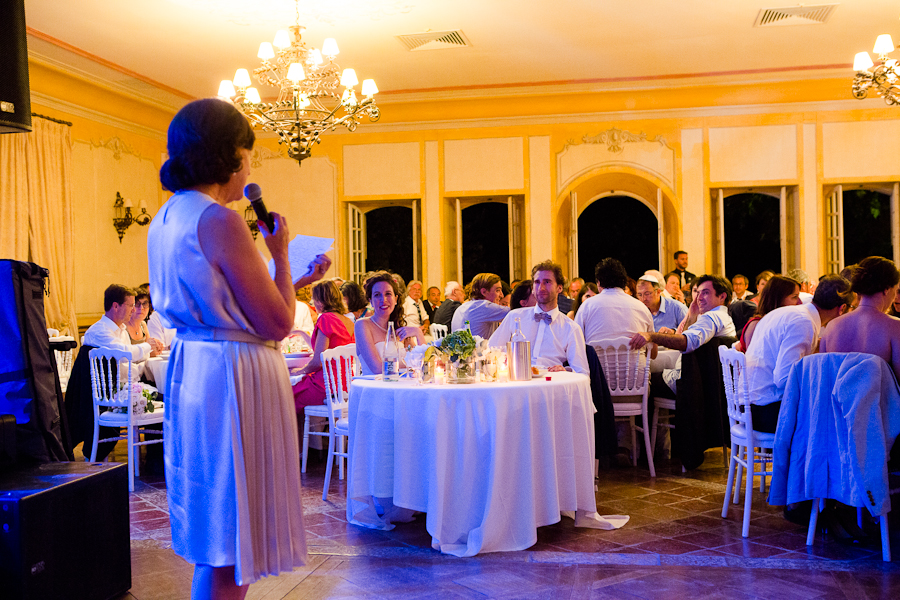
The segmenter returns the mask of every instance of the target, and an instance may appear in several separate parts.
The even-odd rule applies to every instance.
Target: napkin
[[[292,282],[296,283],[299,279],[312,273],[311,263],[320,255],[330,251],[333,247],[334,239],[311,236],[298,235],[288,244],[288,255],[291,271]],[[275,267],[274,260],[270,259],[268,264],[269,275],[274,279],[275,275]]]

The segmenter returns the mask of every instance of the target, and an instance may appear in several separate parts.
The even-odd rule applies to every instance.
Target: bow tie
[[[550,325],[552,321],[551,315],[547,313],[534,313],[534,321],[538,322],[543,320],[546,324]]]

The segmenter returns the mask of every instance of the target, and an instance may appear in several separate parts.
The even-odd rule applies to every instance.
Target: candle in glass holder
[[[435,367],[434,374],[434,382],[437,384],[443,384],[445,380],[445,374],[443,365],[439,364]]]
[[[498,359],[497,376],[498,381],[503,382],[507,382],[509,378],[509,374],[508,367],[506,361],[502,358]]]

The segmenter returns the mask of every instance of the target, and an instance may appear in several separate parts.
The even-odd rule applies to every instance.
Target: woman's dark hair
[[[511,294],[510,303],[510,309],[522,308],[522,302],[525,302],[532,295],[533,283],[531,280],[522,280],[516,285]]]
[[[331,280],[323,280],[313,285],[312,292],[312,299],[319,302],[323,308],[323,312],[331,312],[343,315],[347,311],[344,305],[342,296],[335,282]]]
[[[366,281],[365,290],[367,300],[371,301],[374,285],[380,282],[385,282],[390,285],[394,294],[397,299],[396,304],[394,309],[389,317],[389,321],[393,322],[396,328],[402,327],[406,325],[399,287],[398,283],[395,279],[393,274],[387,271],[377,271]]]
[[[773,275],[767,282],[761,294],[756,315],[763,316],[781,306],[781,303],[784,298],[794,293],[795,289],[799,289],[799,282],[794,279],[780,275]]]
[[[573,303],[572,308],[573,316],[576,315],[584,301],[584,297],[588,291],[592,292],[596,295],[600,292],[596,284],[590,282],[586,282],[576,296],[576,298]]]
[[[758,274],[755,279],[756,286],[758,291],[759,284],[762,280],[766,280],[766,282],[774,276],[774,272],[769,270],[765,270]]]
[[[625,292],[632,297],[636,297],[636,286],[637,282],[632,278],[628,276],[626,284]]]
[[[356,281],[346,281],[341,287],[341,293],[346,303],[349,312],[355,312],[367,308],[367,302],[364,290]]]
[[[242,168],[240,149],[252,150],[255,140],[255,135],[246,118],[230,103],[217,99],[203,99],[189,103],[178,112],[169,126],[167,146],[169,157],[160,170],[160,180],[165,189],[174,192],[205,184],[223,184],[228,182],[232,174]]]
[[[504,297],[510,295],[512,289],[508,283],[502,280],[500,281],[502,290],[502,294]]]
[[[892,260],[881,257],[873,256],[864,259],[858,263],[851,275],[851,280],[852,291],[862,296],[867,296],[883,292],[900,282],[900,273]]]
[[[147,321],[154,311],[150,294],[149,289],[149,284],[144,284],[135,288],[135,303],[139,302],[143,299],[147,299],[149,308],[148,313],[144,320]]]
[[[628,281],[627,273],[621,262],[613,258],[605,258],[596,265],[595,270],[595,278],[598,286],[605,289],[618,288],[626,289]]]

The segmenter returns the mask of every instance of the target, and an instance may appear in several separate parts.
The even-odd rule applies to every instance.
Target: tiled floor
[[[291,573],[264,579],[251,586],[248,598],[443,598],[547,598],[552,600],[591,598],[853,598],[900,598],[900,565],[882,563],[879,548],[852,548],[818,537],[812,548],[805,545],[805,529],[783,520],[780,509],[769,507],[760,499],[754,503],[749,539],[741,538],[740,511],[733,507],[727,520],[720,517],[726,475],[721,452],[710,451],[703,468],[683,476],[678,466],[657,465],[658,477],[653,481],[646,469],[622,467],[601,472],[597,495],[600,514],[631,514],[630,524],[617,531],[577,530],[570,519],[538,530],[538,543],[527,551],[487,554],[464,560],[432,551],[423,516],[390,532],[366,530],[346,523],[344,510],[345,484],[333,480],[328,503],[320,500],[325,468],[321,461],[312,463],[304,480],[304,501],[310,564]],[[131,497],[131,516],[133,587],[124,597],[141,600],[189,598],[192,567],[172,552],[164,480],[159,477],[142,477]],[[893,535],[894,554],[900,555],[900,537]]]

